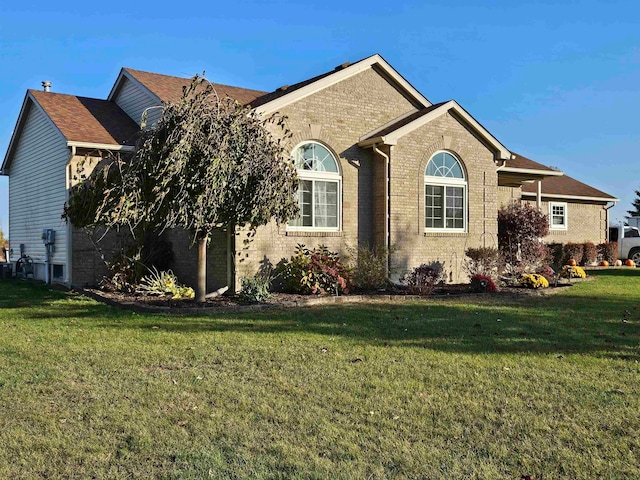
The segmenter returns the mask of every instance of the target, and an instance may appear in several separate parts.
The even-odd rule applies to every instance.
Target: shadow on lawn
[[[449,352],[483,353],[487,352],[548,354],[589,353],[630,360],[640,360],[640,305],[635,297],[630,299],[624,296],[583,296],[571,294],[523,298],[511,298],[487,296],[428,300],[408,303],[370,303],[235,313],[212,313],[206,316],[184,316],[135,314],[92,302],[66,302],[68,293],[51,291],[44,286],[23,284],[2,288],[4,282],[0,282],[0,308],[18,308],[22,318],[37,320],[82,318],[83,328],[91,328],[148,330],[150,334],[161,333],[194,334],[212,332],[233,332],[263,334],[314,334],[346,338],[353,341],[382,346],[424,348]],[[627,271],[621,271],[616,276],[628,276]],[[609,275],[607,270],[596,275]]]
[[[312,333],[327,336],[336,336],[374,345],[424,348],[450,352],[555,353],[600,353],[607,356],[633,360],[640,359],[640,307],[627,300],[616,298],[609,299],[563,295],[554,297],[544,297],[506,300],[502,297],[467,300],[440,300],[400,304],[384,303],[329,306],[233,314],[228,313],[197,317],[142,316],[134,322],[119,323],[102,321],[101,326],[108,328],[156,329],[163,332],[195,333],[204,332],[236,332],[278,334]]]

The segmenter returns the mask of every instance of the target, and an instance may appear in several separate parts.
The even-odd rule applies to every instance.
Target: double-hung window
[[[341,210],[340,206],[341,188],[341,176],[338,163],[333,154],[324,146],[317,142],[308,141],[296,147],[292,154],[293,160],[299,180],[298,199],[300,210],[300,217],[289,222],[288,229],[293,230],[339,231],[341,224]]]
[[[462,165],[458,159],[448,152],[441,151],[432,156],[427,165],[424,178],[425,194],[425,231],[465,232],[467,228],[467,183]]]
[[[567,203],[551,202],[549,204],[549,228],[552,230],[566,230],[568,226],[567,211]]]

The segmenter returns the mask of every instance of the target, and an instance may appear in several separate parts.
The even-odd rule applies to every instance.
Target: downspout
[[[73,243],[73,227],[70,221],[67,221],[66,225],[67,233],[67,247],[66,278],[66,282],[70,287],[72,283],[72,273]],[[70,146],[70,156],[65,166],[66,188],[66,203],[69,199],[70,190],[72,186],[72,180],[71,163],[77,152],[76,146]]]
[[[390,277],[390,204],[390,156],[388,155],[378,148],[376,144],[373,144],[373,151],[385,158],[385,227],[384,232],[386,256],[386,267],[387,277]]]
[[[608,206],[605,205],[604,209],[605,211],[605,242],[609,242],[609,210],[615,206],[617,202],[612,202],[612,205]],[[622,234],[624,230],[625,229],[621,229]]]

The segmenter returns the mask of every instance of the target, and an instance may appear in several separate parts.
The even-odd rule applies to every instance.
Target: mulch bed
[[[399,302],[437,298],[441,299],[467,297],[472,298],[498,296],[514,298],[554,294],[565,289],[582,280],[572,280],[571,284],[565,281],[555,286],[537,290],[521,287],[502,287],[497,293],[473,293],[468,284],[455,284],[439,287],[433,291],[431,295],[424,296],[408,294],[405,290],[395,289],[337,296],[331,295],[306,295],[282,293],[274,293],[266,302],[258,304],[243,303],[239,297],[223,295],[208,299],[202,304],[190,299],[173,300],[165,297],[134,295],[88,288],[77,291],[102,303],[139,312],[171,313],[180,314],[236,312],[280,308],[290,308],[322,305],[358,303],[376,301]]]

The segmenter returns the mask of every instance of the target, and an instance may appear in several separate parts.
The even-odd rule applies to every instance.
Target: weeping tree
[[[65,211],[66,217],[76,224],[76,218],[85,224],[158,230],[181,228],[187,230],[198,249],[198,281],[195,300],[204,301],[206,294],[206,250],[213,230],[223,229],[227,232],[228,278],[229,286],[233,289],[232,271],[235,254],[235,232],[238,227],[246,227],[252,230],[273,220],[282,223],[296,216],[299,211],[295,194],[298,186],[295,168],[283,149],[289,135],[282,117],[275,115],[264,118],[230,98],[219,98],[213,86],[201,77],[195,77],[179,102],[166,104],[158,121],[142,133],[134,153],[128,158],[118,156],[73,190]]]

